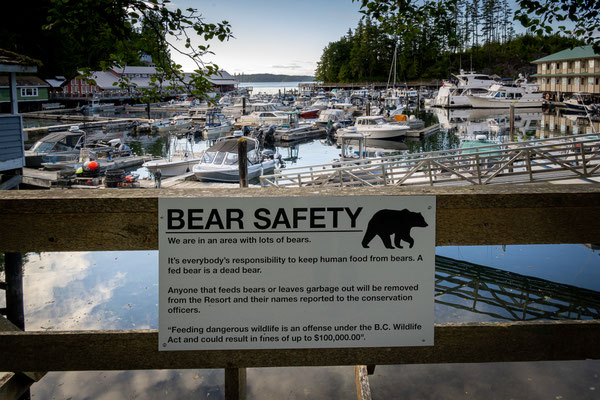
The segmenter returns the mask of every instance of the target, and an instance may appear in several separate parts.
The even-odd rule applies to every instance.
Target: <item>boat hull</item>
[[[192,159],[174,161],[158,160],[151,161],[145,162],[142,166],[146,168],[153,174],[155,174],[157,170],[161,170],[161,176],[166,177],[171,177],[185,174],[191,172],[193,168],[200,160],[200,158],[190,158]]]
[[[201,163],[194,166],[193,171],[197,179],[201,181],[207,181],[222,182],[235,183],[239,182],[239,169],[237,165],[231,166],[224,166],[205,165]],[[248,179],[250,180],[255,179],[262,175],[271,173],[274,171],[276,164],[276,160],[269,160],[261,163],[248,166]]]
[[[541,108],[543,104],[543,99],[540,95],[539,99],[520,99],[517,101],[506,99],[505,100],[490,98],[482,96],[483,97],[475,96],[467,96],[473,108],[500,109],[508,109],[511,105],[516,108]]]

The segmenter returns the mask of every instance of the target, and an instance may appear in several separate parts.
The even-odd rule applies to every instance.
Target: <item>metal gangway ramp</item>
[[[468,185],[480,185],[516,183],[544,182],[571,179],[586,179],[600,175],[600,136],[596,134],[585,134],[527,141],[504,143],[497,143],[471,148],[461,148],[431,152],[400,155],[377,158],[354,159],[324,164],[276,170],[274,174],[260,177],[261,187],[368,186],[406,186],[425,185],[429,186]]]

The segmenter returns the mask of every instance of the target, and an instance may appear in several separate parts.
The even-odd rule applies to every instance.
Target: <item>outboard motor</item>
[[[248,126],[243,126],[242,131],[243,132],[243,136],[249,136],[251,131],[250,132],[250,127]]]
[[[264,134],[264,142],[269,143],[273,143],[275,138],[274,137],[276,126],[273,125],[272,124]]]

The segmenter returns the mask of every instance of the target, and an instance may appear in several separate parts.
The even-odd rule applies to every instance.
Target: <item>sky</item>
[[[347,33],[349,28],[354,29],[362,15],[359,11],[359,4],[350,0],[179,0],[172,0],[172,6],[183,10],[190,7],[198,10],[207,23],[216,23],[224,20],[229,21],[234,38],[224,42],[216,40],[209,41],[210,48],[215,54],[204,57],[203,61],[210,61],[231,74],[243,74],[264,73],[295,75],[313,75],[324,48],[330,43],[338,40]],[[183,66],[184,71],[192,71],[195,67],[194,62],[172,52],[172,59]]]

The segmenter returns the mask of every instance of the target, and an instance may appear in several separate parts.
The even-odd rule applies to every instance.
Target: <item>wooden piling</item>
[[[225,368],[225,400],[246,400],[246,368]]]
[[[238,157],[239,173],[239,177],[240,187],[244,188],[248,187],[248,171],[247,148],[247,140],[243,137],[238,140]]]
[[[17,327],[23,331],[25,328],[24,312],[23,301],[23,282],[22,259],[21,253],[15,252],[6,252],[5,257],[6,293],[6,298],[7,318]]]
[[[514,141],[515,118],[514,104],[510,104],[509,109],[509,128],[510,142]]]

